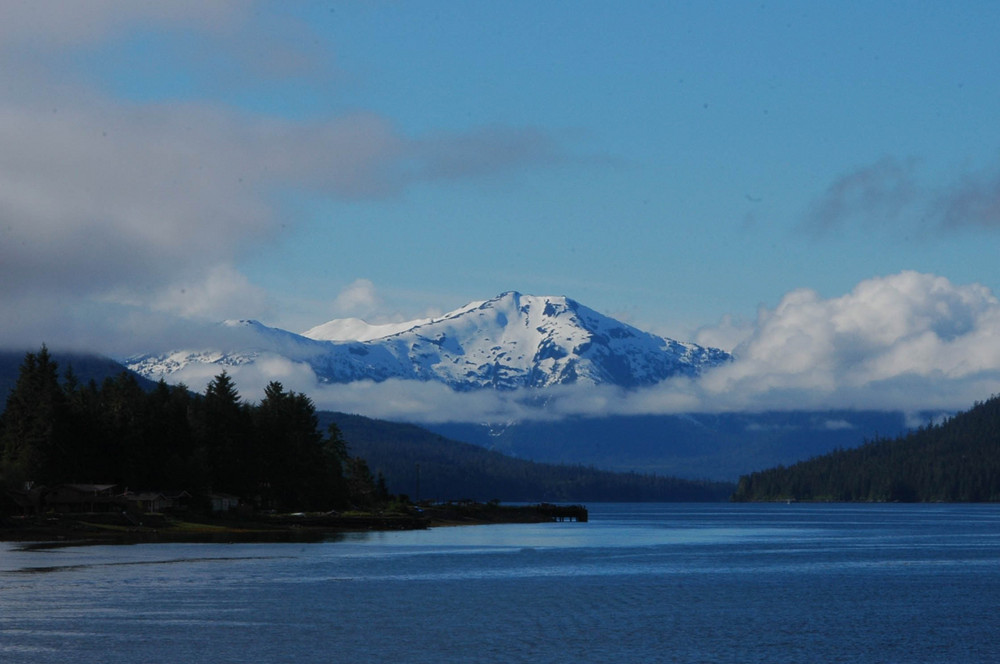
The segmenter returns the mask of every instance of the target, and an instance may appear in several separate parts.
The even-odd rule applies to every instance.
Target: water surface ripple
[[[311,544],[156,544],[38,549],[0,543],[0,663],[312,662],[1000,662],[1000,505],[642,505],[591,505],[591,522],[444,528],[427,531],[359,534]]]

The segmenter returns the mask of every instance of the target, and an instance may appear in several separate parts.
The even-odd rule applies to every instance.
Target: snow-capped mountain
[[[166,378],[192,363],[234,366],[280,357],[308,364],[322,382],[381,381],[391,378],[440,381],[459,391],[486,388],[509,389],[573,383],[610,384],[628,388],[653,384],[676,375],[693,375],[731,359],[725,351],[667,339],[643,331],[606,316],[565,297],[541,297],[508,292],[492,299],[473,303],[438,318],[375,327],[357,319],[331,321],[299,335],[251,321],[226,321],[235,341],[231,350],[210,349],[190,350],[129,358],[128,367],[152,379]]]

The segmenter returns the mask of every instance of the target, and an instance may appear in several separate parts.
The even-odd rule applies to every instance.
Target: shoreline
[[[149,543],[240,543],[321,542],[352,533],[421,530],[436,527],[509,523],[540,523],[570,520],[584,522],[589,518],[586,508],[580,505],[565,506],[545,504],[507,506],[494,503],[463,503],[430,504],[404,513],[345,513],[262,515],[244,517],[146,514],[142,515],[104,514],[51,514],[38,517],[0,517],[0,541],[22,543],[24,547],[38,549],[109,544],[122,545]]]

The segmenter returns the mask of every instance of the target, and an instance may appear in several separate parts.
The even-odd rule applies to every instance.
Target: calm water
[[[723,505],[591,505],[591,523],[468,527],[354,536],[321,544],[148,545],[27,551],[0,543],[0,663],[307,662],[962,662],[1000,662],[1000,506],[844,505]]]

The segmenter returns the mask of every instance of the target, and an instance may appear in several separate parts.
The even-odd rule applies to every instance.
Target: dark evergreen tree
[[[285,511],[322,510],[351,506],[370,508],[391,499],[390,490],[420,497],[563,501],[586,500],[717,500],[732,491],[726,484],[688,481],[652,475],[612,473],[589,468],[530,463],[443,438],[419,428],[347,416],[332,419],[324,413],[325,436],[312,400],[272,381],[258,405],[245,404],[227,372],[215,377],[200,396],[181,386],[142,387],[133,375],[124,373],[81,386],[71,367],[61,385],[55,364],[44,346],[40,352],[27,355],[0,422],[0,476],[8,487],[21,487],[24,481],[49,484],[63,482],[113,483],[133,489],[184,489],[202,496],[210,490],[237,494],[246,503]],[[860,491],[883,491],[901,498],[920,488],[909,479],[887,485],[859,479]],[[1000,496],[1000,479],[987,473],[962,490],[962,495]],[[349,451],[341,426],[345,426],[353,446]]]
[[[374,478],[366,461],[360,457],[352,457],[348,460],[346,478],[348,498],[352,505],[361,508],[369,508],[376,503],[378,494]]]
[[[70,371],[64,384],[64,388],[68,404],[70,423],[69,429],[72,433],[72,444],[68,445],[66,451],[68,464],[73,470],[72,476],[75,481],[95,483],[110,481],[105,473],[107,460],[101,449],[107,442],[108,434],[103,425],[100,389],[94,380],[81,385]]]
[[[27,482],[50,484],[64,482],[111,483],[134,489],[186,489],[193,492],[224,491],[265,507],[285,510],[328,509],[349,504],[345,468],[348,461],[347,446],[336,425],[329,427],[326,437],[320,432],[314,404],[303,394],[287,391],[276,381],[268,385],[260,405],[251,406],[243,402],[231,377],[225,371],[210,382],[202,396],[192,394],[183,385],[171,387],[162,381],[147,392],[128,371],[105,379],[99,387],[93,380],[82,386],[70,367],[61,385],[56,365],[44,345],[40,352],[27,354],[0,420],[0,479],[7,488],[20,488]],[[350,460],[356,492],[364,503],[371,503],[370,473],[361,461]]]
[[[191,461],[195,448],[194,434],[189,417],[192,401],[191,396],[185,386],[169,387],[162,379],[146,397],[143,413],[144,430],[142,446],[136,450],[141,455],[133,460],[132,468],[134,472],[128,480],[132,486],[150,488],[180,488],[200,485],[198,474]]]
[[[200,449],[207,462],[211,488],[239,495],[250,495],[256,489],[252,474],[251,424],[249,409],[242,400],[231,377],[225,371],[210,381],[201,404],[200,423]]]
[[[286,508],[292,505],[304,506],[309,503],[310,485],[320,463],[320,442],[314,410],[311,403],[293,392],[286,392],[280,382],[272,381],[265,389],[265,395],[255,411],[258,459],[258,486],[265,504],[274,508]]]
[[[145,465],[150,461],[147,453],[146,424],[144,417],[146,396],[132,373],[124,372],[115,377],[106,379],[100,390],[103,437],[100,445],[95,451],[104,470],[104,476],[95,480],[134,486],[144,486]]]
[[[44,345],[38,353],[28,353],[22,364],[17,382],[8,396],[4,412],[0,419],[0,436],[2,476],[8,487],[20,486],[27,482],[45,484],[69,480],[73,470],[70,463],[72,457],[68,454],[70,417],[66,397],[59,382],[57,366]]]
[[[333,505],[340,506],[347,504],[348,500],[348,492],[345,474],[345,465],[349,458],[347,443],[336,423],[332,422],[327,426],[327,435],[323,441],[322,456],[324,467],[324,474],[328,478],[325,487],[324,499]]]

